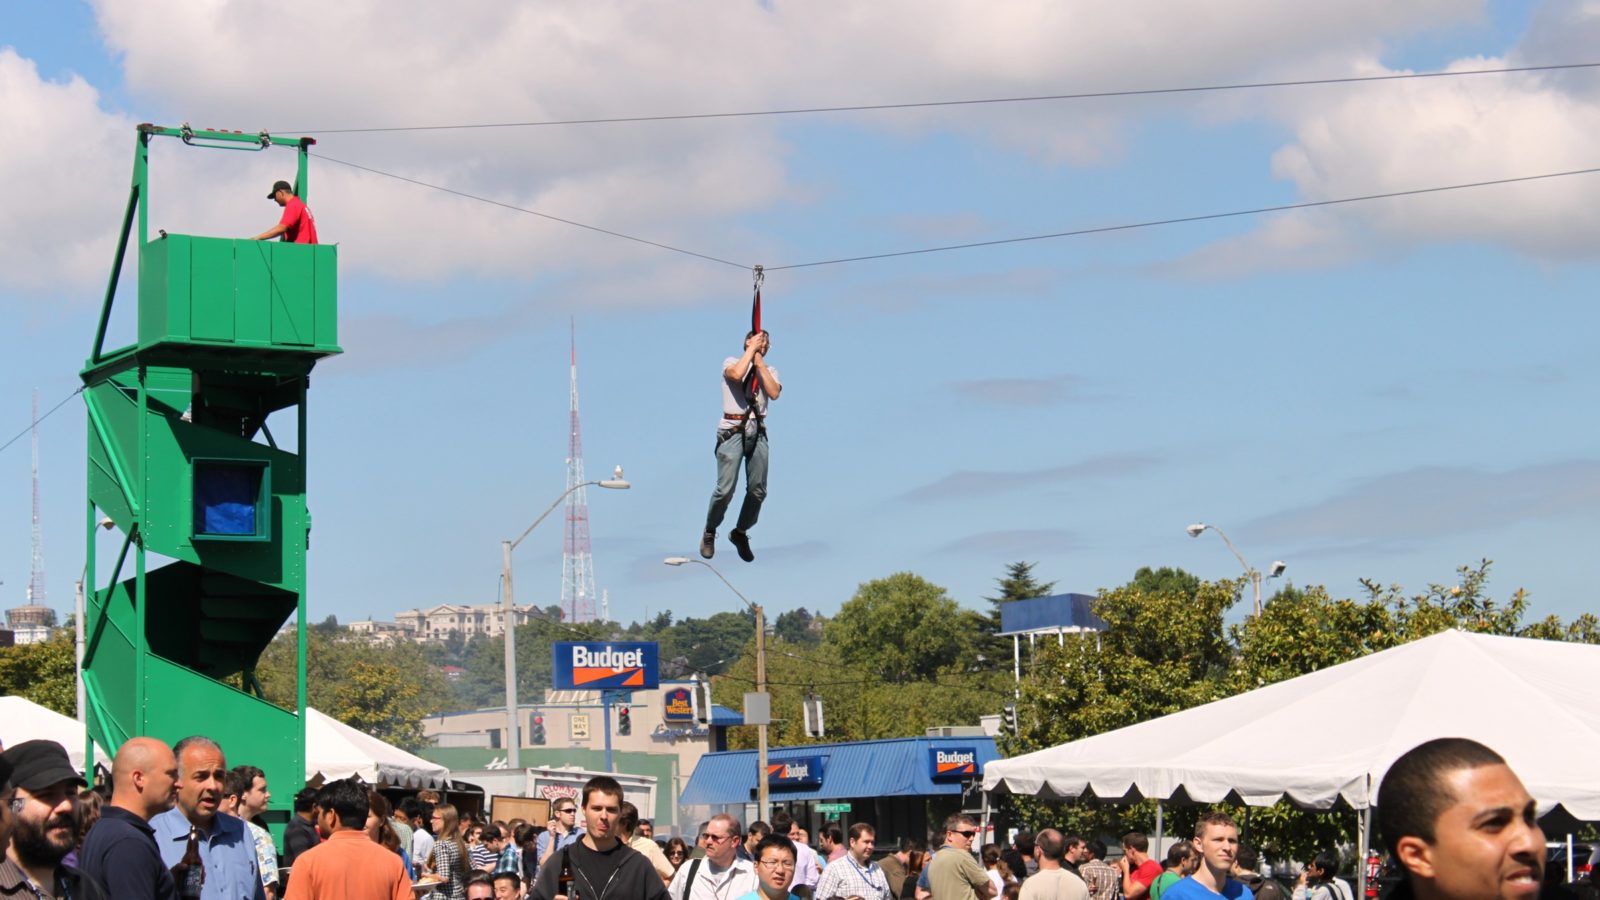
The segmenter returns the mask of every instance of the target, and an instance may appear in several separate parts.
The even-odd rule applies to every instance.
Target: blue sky
[[[734,261],[768,266],[1593,167],[1600,80],[1591,70],[1119,99],[751,119],[467,131],[335,134],[332,129],[959,99],[1599,61],[1600,13],[1579,3],[1355,2],[1292,12],[1267,2],[1136,4],[724,4],[695,8],[629,3],[351,3],[346,6],[24,1],[0,5],[0,160],[12,180],[0,229],[0,441],[26,426],[33,387],[47,408],[70,393],[92,337],[138,122],[318,131],[319,153]],[[1600,526],[1600,441],[1592,421],[1600,175],[1447,194],[770,273],[764,306],[786,392],[772,409],[772,489],[747,566],[724,541],[714,562],[745,593],[770,607],[834,611],[862,581],[912,569],[978,606],[1009,560],[1028,559],[1061,589],[1086,592],[1125,582],[1140,565],[1177,565],[1211,579],[1239,574],[1221,540],[1183,534],[1194,520],[1220,524],[1258,568],[1282,558],[1293,582],[1354,596],[1363,576],[1417,590],[1484,556],[1495,560],[1494,594],[1528,588],[1536,615],[1590,612]],[[317,161],[309,194],[324,240],[340,243],[342,356],[318,366],[311,397],[312,615],[356,619],[434,603],[494,601],[501,540],[516,536],[565,486],[568,319],[576,320],[586,461],[590,478],[623,464],[634,490],[589,492],[596,576],[616,619],[710,614],[738,603],[707,571],[662,567],[661,557],[693,553],[712,480],[718,368],[748,327],[749,272],[626,242]],[[261,189],[293,170],[290,156],[203,153],[169,142],[154,151],[154,225],[198,233],[252,235],[274,219]],[[81,562],[83,413],[74,401],[41,426],[48,599],[65,611]],[[29,573],[29,457],[26,439],[0,454],[0,598],[20,604]],[[519,600],[557,601],[561,520],[553,515],[517,553]]]

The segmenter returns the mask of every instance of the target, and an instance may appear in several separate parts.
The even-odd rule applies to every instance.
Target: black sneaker
[[[704,558],[709,559],[713,558],[715,550],[715,531],[708,531],[703,534],[699,549],[700,555]]]
[[[747,535],[743,531],[736,529],[729,532],[729,539],[734,545],[741,559],[746,562],[752,562],[755,556],[750,546]]]

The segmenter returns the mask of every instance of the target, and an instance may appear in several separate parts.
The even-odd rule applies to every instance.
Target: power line
[[[284,130],[284,134],[336,134],[405,132],[589,125],[763,117],[816,114],[1079,100],[1342,84],[1580,69],[1600,67],[1599,62],[1427,72],[1195,86],[1068,93],[1047,95],[789,108],[749,111],[648,115],[507,122],[349,128]]]
[[[1600,173],[1600,166],[1582,169],[1387,192],[1144,221],[1040,234],[843,257],[764,267],[764,271],[771,272],[1021,243],[1289,211],[1560,178]],[[553,215],[336,158],[320,155],[316,158],[430,189],[598,233],[745,270],[751,269],[749,265]]]
[[[594,232],[746,270],[751,266],[692,251],[655,241],[595,226],[454,189],[348,161],[319,154],[314,158],[453,195]]]
[[[1212,220],[1386,199],[1590,174],[1600,172],[1600,167],[1568,171],[1380,193],[1333,199],[1253,208],[1249,209],[1086,228],[1052,233],[906,250],[764,267],[765,272],[822,266],[1002,245]]]
[[[76,396],[84,391],[87,386],[80,386],[42,415],[38,416],[34,423],[25,428],[12,438],[0,445],[0,453],[29,433],[36,423],[42,422]]]

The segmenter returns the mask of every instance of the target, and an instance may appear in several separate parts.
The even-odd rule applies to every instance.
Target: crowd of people
[[[1313,856],[1292,886],[1264,876],[1254,849],[1240,843],[1237,823],[1222,811],[1201,815],[1193,834],[1154,859],[1147,836],[1128,831],[1112,856],[1103,842],[1050,829],[1019,833],[1008,846],[978,845],[979,823],[964,814],[951,815],[932,841],[906,839],[880,854],[872,824],[822,825],[815,850],[805,826],[781,809],[747,828],[726,813],[703,822],[692,847],[681,838],[660,839],[610,776],[591,778],[577,797],[555,800],[548,822],[482,821],[424,790],[394,806],[375,788],[351,777],[297,792],[280,856],[261,819],[271,797],[264,772],[248,764],[229,768],[222,748],[208,737],[192,736],[171,747],[150,737],[131,738],[116,751],[108,783],[90,790],[59,743],[29,740],[0,752],[0,899],[47,900],[407,900],[980,900],[1356,900],[1333,849]],[[1528,899],[1556,886],[1544,884],[1544,842],[1531,796],[1503,759],[1477,742],[1451,737],[1426,743],[1399,757],[1381,783],[1376,822],[1399,875],[1385,894],[1398,900]]]

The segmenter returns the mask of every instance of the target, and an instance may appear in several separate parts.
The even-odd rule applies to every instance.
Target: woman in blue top
[[[796,869],[796,847],[788,837],[777,834],[769,834],[758,843],[752,854],[755,860],[755,868],[758,878],[758,889],[733,900],[802,900],[788,890]]]

